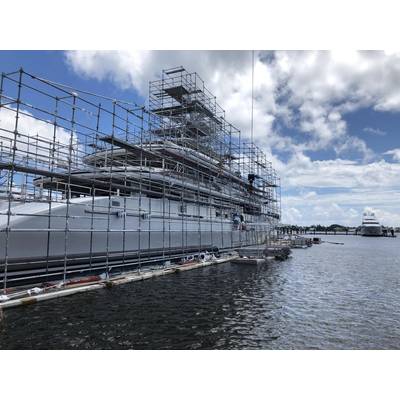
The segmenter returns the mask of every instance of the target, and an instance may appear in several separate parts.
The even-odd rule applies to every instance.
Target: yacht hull
[[[94,203],[88,198],[72,199],[67,208],[67,203],[49,205],[45,203],[28,203],[12,207],[9,222],[4,208],[0,220],[0,278],[3,279],[6,270],[9,286],[13,278],[18,279],[27,275],[50,274],[58,274],[78,270],[89,270],[103,272],[107,267],[118,268],[122,265],[139,266],[151,262],[160,264],[169,259],[179,259],[191,254],[198,254],[205,251],[212,252],[261,243],[266,239],[266,227],[254,227],[246,229],[238,229],[230,218],[215,218],[215,210],[209,207],[204,207],[196,212],[189,203],[185,207],[185,212],[191,216],[180,214],[180,203],[163,199],[131,198],[96,198]],[[110,203],[119,205],[110,207]],[[168,213],[164,212],[167,205]]]
[[[380,226],[362,226],[361,229],[361,235],[364,236],[382,236],[382,227]]]

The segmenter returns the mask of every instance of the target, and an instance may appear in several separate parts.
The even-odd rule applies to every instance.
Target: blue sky
[[[122,90],[119,85],[116,85],[108,80],[99,81],[95,79],[89,79],[76,73],[67,65],[66,60],[65,52],[59,51],[0,51],[0,68],[1,72],[10,72],[17,70],[21,67],[32,74],[44,77],[50,80],[72,86],[77,88],[102,94],[106,93],[108,96],[135,102],[143,102],[143,98],[137,94],[136,90]]]
[[[382,222],[388,225],[400,225],[400,141],[399,137],[400,115],[400,55],[395,53],[373,52],[270,52],[255,52],[255,104],[254,114],[255,138],[258,145],[264,149],[282,177],[282,192],[283,222],[303,224],[320,223],[324,224],[337,223],[357,225],[365,208],[372,208]],[[148,81],[157,77],[164,68],[183,65],[189,70],[199,72],[226,111],[227,119],[242,130],[244,137],[249,136],[251,95],[251,51],[120,51],[116,52],[0,51],[0,70],[6,72],[22,67],[30,72],[74,87],[141,104],[146,102]]]

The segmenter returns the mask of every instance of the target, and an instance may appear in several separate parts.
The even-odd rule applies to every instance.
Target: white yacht
[[[362,224],[360,228],[360,231],[362,236],[382,236],[382,227],[376,218],[374,213],[372,212],[364,212],[363,215]]]
[[[280,222],[280,191],[279,178],[263,152],[252,143],[244,143],[239,131],[225,119],[225,113],[198,75],[180,67],[164,72],[161,80],[150,82],[149,109],[87,94],[32,77],[17,100],[3,93],[0,109],[14,114],[12,120],[17,126],[0,126],[0,169],[5,182],[0,188],[0,281],[7,279],[8,285],[18,275],[26,275],[27,270],[35,274],[64,273],[87,268],[101,272],[105,265],[142,265],[147,262],[161,262],[173,257],[179,258],[203,252],[215,252],[264,242],[266,235]],[[36,91],[50,103],[46,108],[42,103],[39,109],[47,111],[47,117],[37,117],[32,108],[37,98],[23,98],[32,92],[35,84],[45,86]],[[9,84],[19,83],[14,75],[3,75]],[[9,107],[10,101],[20,105],[19,109]],[[20,78],[29,79],[31,75],[24,73]],[[35,132],[30,132],[33,120]],[[70,139],[61,141],[70,134]]]

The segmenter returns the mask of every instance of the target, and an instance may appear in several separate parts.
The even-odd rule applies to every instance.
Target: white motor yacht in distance
[[[372,212],[364,212],[363,215],[362,224],[360,230],[362,236],[382,236],[382,227],[376,218],[374,213]]]

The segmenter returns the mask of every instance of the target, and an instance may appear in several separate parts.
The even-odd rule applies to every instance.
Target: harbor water
[[[337,236],[322,236],[324,241],[341,242],[345,245],[324,243],[307,249],[295,249],[288,261],[275,261],[263,266],[251,266],[224,264],[91,292],[5,311],[4,319],[0,324],[0,349],[400,349],[400,238]]]

